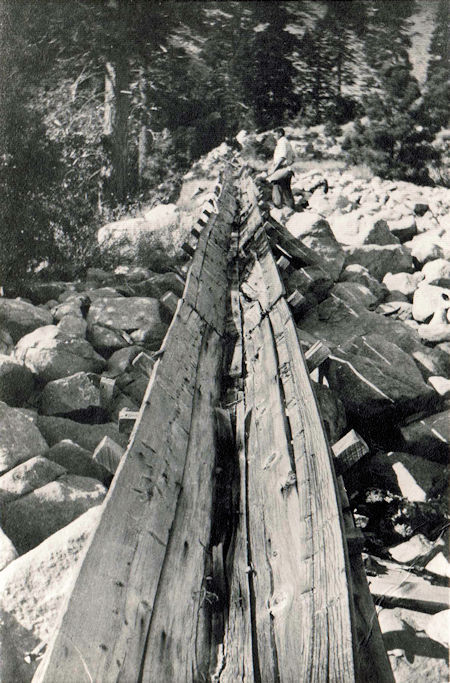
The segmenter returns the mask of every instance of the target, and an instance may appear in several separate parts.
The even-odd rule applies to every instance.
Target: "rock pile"
[[[0,298],[0,319],[3,344],[0,357],[0,583],[2,587],[0,600],[1,678],[4,682],[30,681],[46,643],[84,547],[99,518],[101,505],[128,440],[128,434],[121,429],[119,416],[122,409],[137,411],[142,401],[153,363],[152,358],[166,334],[171,316],[165,303],[168,292],[174,300],[183,293],[184,279],[175,272],[156,273],[144,268],[125,266],[110,272],[90,268],[83,282],[33,283],[26,288],[26,298]]]
[[[327,175],[329,192],[318,189],[310,196],[307,209],[301,212],[271,209],[272,218],[285,225],[291,234],[313,249],[320,259],[321,277],[307,268],[283,271],[288,295],[296,290],[305,297],[302,308],[295,313],[299,336],[306,350],[319,340],[331,350],[320,371],[339,415],[340,430],[334,432],[331,442],[353,427],[369,445],[369,451],[343,474],[356,521],[363,531],[369,584],[380,611],[380,621],[396,680],[445,680],[448,673],[444,646],[448,648],[448,622],[431,615],[448,608],[449,596],[444,587],[450,575],[448,540],[448,470],[446,466],[450,436],[449,374],[450,370],[450,284],[449,273],[450,245],[450,192],[442,188],[417,187],[407,183],[357,179],[349,173]],[[314,172],[295,176],[292,191],[300,199],[321,177]],[[328,428],[329,424],[323,404],[323,385],[317,397]],[[331,413],[335,427],[338,422],[336,412]]]
[[[293,310],[300,340],[306,351],[320,340],[330,351],[315,375],[315,391],[331,444],[354,428],[368,444],[368,451],[345,471],[344,478],[357,525],[364,533],[366,567],[372,592],[380,605],[380,621],[397,680],[446,679],[443,583],[450,574],[447,539],[447,471],[445,463],[450,437],[450,257],[449,191],[437,188],[421,188],[406,183],[359,179],[346,172],[327,175],[329,192],[318,189],[309,196],[309,207],[304,211],[272,210],[272,215],[289,239],[297,238],[317,254],[318,264],[284,270],[286,293],[302,303]],[[0,297],[0,630],[2,641],[1,677],[5,682],[30,681],[84,549],[98,522],[101,505],[129,436],[119,429],[121,410],[137,411],[143,398],[155,356],[167,331],[177,297],[181,296],[185,282],[176,270],[156,273],[141,267],[123,266],[112,272],[91,268],[82,282],[32,283],[21,298]],[[99,238],[104,245],[133,250],[146,225],[145,216],[134,225],[103,228]],[[322,178],[315,172],[295,176],[292,189],[299,200]],[[173,237],[180,228],[176,206],[160,210],[160,227]],[[409,588],[406,598],[393,588],[407,579]],[[217,150],[204,163],[217,164]]]

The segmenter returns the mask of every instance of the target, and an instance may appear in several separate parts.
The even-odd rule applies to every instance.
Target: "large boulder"
[[[423,280],[424,276],[421,272],[411,273],[400,272],[395,274],[388,272],[383,279],[383,284],[385,284],[390,293],[395,295],[400,294],[406,296],[409,301],[412,301],[415,292],[419,284]]]
[[[108,359],[108,373],[114,375],[124,372],[130,367],[132,362],[137,355],[142,352],[142,346],[134,345],[122,348],[114,352]]]
[[[101,406],[100,391],[100,377],[92,373],[79,372],[69,376],[48,382],[41,393],[40,402],[40,412],[44,415],[59,415],[81,420],[88,418],[94,422],[101,421],[105,414]]]
[[[390,231],[386,221],[373,216],[358,213],[347,216],[347,221],[342,217],[335,217],[330,219],[330,223],[334,234],[336,238],[340,243],[353,246],[360,246],[370,244],[384,245],[391,244],[399,244],[399,240]]]
[[[86,424],[82,424],[67,418],[37,415],[36,421],[39,428],[49,445],[52,446],[64,439],[70,439],[87,450],[93,452],[98,444],[106,434],[125,448],[128,440],[126,436],[120,433],[116,424],[111,422],[107,423],[90,425]]]
[[[450,442],[450,410],[446,410],[439,413],[409,423],[401,427],[401,431],[405,444],[405,450],[432,460],[444,461],[448,457]]]
[[[138,296],[153,297],[151,298],[160,299],[163,294],[168,291],[171,291],[179,297],[181,297],[183,293],[185,284],[183,279],[177,274],[173,272],[168,272],[156,275],[133,285],[133,289]]]
[[[399,494],[411,501],[423,502],[436,496],[446,485],[446,478],[441,465],[429,461],[417,455],[401,452],[378,452],[369,458],[365,464],[366,472],[373,486],[388,490],[395,494]]]
[[[15,342],[25,335],[40,327],[52,324],[53,320],[52,314],[47,310],[35,306],[19,299],[10,299],[2,297],[0,300],[0,326],[4,329],[8,331]]]
[[[14,544],[18,552],[22,554],[30,550],[54,533],[71,522],[92,507],[101,504],[106,494],[106,488],[97,480],[70,474],[66,474],[38,489],[10,503],[3,509],[2,528]]]
[[[9,356],[0,354],[0,400],[5,402],[12,406],[21,406],[29,399],[34,387],[34,382],[33,373],[23,364],[18,362]]]
[[[356,247],[351,246],[343,248],[346,254],[346,265],[357,264],[364,266],[375,278],[381,282],[387,273],[412,272],[413,268],[411,255],[408,249],[401,245],[378,245],[373,244]]]
[[[129,335],[135,344],[143,345],[147,349],[151,351],[155,351],[159,349],[168,329],[169,325],[165,322],[156,322],[145,325],[141,328],[134,331]]]
[[[97,240],[102,251],[118,254],[125,258],[129,258],[135,256],[139,247],[139,243],[147,239],[157,239],[165,243],[178,226],[180,221],[180,213],[178,207],[174,204],[161,204],[146,211],[143,216],[135,218],[128,218],[107,224],[100,229],[97,234]]]
[[[437,259],[446,258],[441,238],[444,231],[440,228],[438,228],[416,235],[411,241],[404,243],[410,250],[411,254],[419,264],[425,264],[430,261]]]
[[[65,282],[30,282],[26,287],[26,295],[34,305],[44,304],[50,300],[57,299],[65,291],[67,286]]]
[[[0,476],[0,508],[25,495],[36,489],[44,486],[50,482],[67,473],[66,468],[55,462],[51,462],[47,457],[36,456],[17,466]]]
[[[93,302],[89,310],[88,317],[88,325],[100,324],[118,330],[124,330],[128,332],[147,326],[147,325],[161,322],[159,302],[155,299],[140,297],[129,297],[125,298],[100,298]]]
[[[27,653],[45,648],[57,623],[62,606],[67,598],[77,574],[78,567],[88,543],[98,524],[102,510],[102,505],[90,509],[68,525],[61,529],[35,548],[17,559],[0,572],[0,648],[2,653],[0,667],[0,677],[3,683],[29,683],[38,665],[38,659],[26,657]]]
[[[335,390],[344,404],[347,414],[354,416],[360,421],[385,416],[391,419],[395,416],[408,415],[419,410],[428,408],[436,399],[434,391],[424,381],[420,372],[411,357],[394,344],[378,334],[371,334],[351,340],[334,352],[329,362],[327,377],[330,387]]]
[[[307,218],[305,221],[305,213],[294,213],[291,218],[287,221],[286,226],[293,236],[299,238],[303,243],[314,251],[320,259],[321,264],[328,275],[335,281],[338,279],[344,265],[345,259],[345,254],[335,238],[328,222],[316,214],[306,214]]]
[[[424,277],[424,284],[435,285],[447,288],[450,288],[450,261],[446,259],[438,259],[428,262],[424,265],[421,271]]]
[[[311,294],[320,302],[326,298],[330,289],[333,285],[333,281],[325,271],[321,268],[313,266],[307,266],[293,271],[288,277],[286,284],[287,293],[290,294],[296,289],[305,296]]]
[[[105,360],[100,356],[86,340],[68,336],[59,330],[57,326],[50,325],[39,329],[22,338],[16,346],[15,357],[46,382],[69,376],[79,372],[101,372],[106,364]]]
[[[355,304],[357,305],[361,305],[369,309],[374,309],[378,302],[377,298],[365,285],[355,282],[337,282],[329,292],[330,296],[344,301],[351,306]]]
[[[434,314],[436,310],[443,305],[449,307],[450,307],[450,289],[435,286],[424,283],[422,283],[415,291],[413,301],[413,309],[412,311],[414,319],[420,322],[424,322]]]
[[[32,420],[19,409],[10,407],[3,402],[0,402],[0,474],[14,467],[18,464],[26,461],[35,456],[42,455],[48,450],[48,445],[41,433]]]
[[[126,347],[133,341],[127,333],[122,330],[114,329],[102,324],[92,324],[88,330],[87,336],[88,340],[96,350],[102,353],[107,354]]]
[[[84,318],[70,314],[62,316],[57,325],[58,329],[67,336],[72,337],[76,337],[85,338],[87,329],[87,324]]]
[[[69,439],[64,439],[51,447],[46,456],[54,464],[62,468],[69,473],[78,475],[84,477],[89,477],[98,480],[104,484],[109,485],[111,478],[110,473],[100,464],[93,460],[93,454],[89,451],[83,448]]]
[[[345,267],[340,276],[340,282],[354,282],[363,285],[369,289],[376,298],[378,303],[382,302],[385,298],[388,292],[386,286],[378,281],[364,266],[355,263]]]
[[[13,561],[18,557],[18,553],[12,542],[0,527],[0,572],[9,564]],[[1,641],[0,643],[0,653],[1,651]],[[1,664],[0,666],[0,676],[1,674]],[[0,680],[4,680],[1,677]]]
[[[417,233],[417,227],[415,215],[408,215],[396,220],[389,220],[388,223],[390,232],[402,243],[411,240]]]

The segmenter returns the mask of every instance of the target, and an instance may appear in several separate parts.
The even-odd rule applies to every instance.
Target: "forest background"
[[[413,19],[421,3],[415,0],[263,1],[178,2],[149,0],[0,0],[1,47],[0,56],[0,284],[13,282],[47,263],[47,277],[75,274],[100,259],[95,235],[100,226],[127,213],[132,215],[145,203],[175,201],[183,176],[195,160],[225,140],[231,141],[239,130],[264,131],[281,124],[306,127],[324,124],[326,134],[334,139],[342,134],[341,126],[355,122],[342,144],[347,164],[364,164],[381,177],[450,186],[436,136],[447,123],[449,103],[448,70],[448,0],[430,0],[432,22],[427,69],[420,83],[414,74],[410,54]],[[254,154],[271,155],[262,143]]]

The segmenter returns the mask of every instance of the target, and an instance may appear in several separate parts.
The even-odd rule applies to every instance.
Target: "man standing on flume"
[[[274,130],[277,142],[274,152],[272,165],[268,170],[267,180],[272,184],[272,199],[275,206],[280,209],[284,204],[294,210],[294,200],[291,188],[291,181],[293,174],[291,167],[294,160],[294,155],[292,147],[285,134],[285,130],[280,127]]]

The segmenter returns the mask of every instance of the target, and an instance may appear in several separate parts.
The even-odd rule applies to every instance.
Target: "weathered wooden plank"
[[[92,681],[119,681],[121,668],[128,666],[130,647],[135,651],[136,638],[142,646],[146,638],[146,626],[152,610],[179,494],[188,442],[196,374],[185,370],[197,366],[205,325],[193,311],[184,317],[179,317],[167,341],[165,359],[159,361],[149,386],[146,404],[142,411],[140,431],[134,431],[134,437],[121,463],[104,504],[104,512],[87,553],[54,642],[42,666],[36,674],[36,681],[85,680],[88,671]],[[146,567],[150,557],[152,564],[152,574]]]
[[[285,290],[283,284],[280,279],[276,265],[264,230],[261,228],[255,234],[251,244],[251,261],[247,266],[245,276],[245,282],[241,285],[241,289],[248,298],[258,301],[263,311],[268,311],[279,298],[284,295]]]
[[[363,683],[394,683],[394,678],[382,636],[372,597],[369,590],[361,553],[350,555],[350,563],[352,582],[352,592],[355,627],[355,641],[354,646],[357,681]]]
[[[237,525],[227,561],[232,567],[232,573],[229,579],[229,611],[223,639],[223,645],[218,653],[216,669],[212,674],[212,679],[224,683],[234,683],[238,681],[255,681],[252,648],[252,625],[250,583],[252,579],[248,554],[247,509],[248,503],[245,422],[245,406],[242,394],[236,405],[236,441],[239,464],[239,482],[240,486],[238,520]]]
[[[381,571],[380,575],[367,577],[370,591],[376,603],[387,606],[399,606],[415,610],[431,613],[439,612],[450,607],[450,592],[448,586],[434,585],[425,577],[416,575],[410,567],[405,567],[392,562],[377,559],[376,563]]]
[[[276,220],[269,216],[268,220],[264,223],[264,227],[271,245],[277,245],[290,255],[291,264],[295,268],[312,265],[320,266],[320,259],[314,251],[302,243],[300,239],[293,237],[286,228],[277,222]]]
[[[192,418],[189,433],[189,441],[177,505],[150,622],[142,667],[142,681],[191,681],[202,680],[209,670],[209,648],[207,623],[209,600],[214,600],[214,595],[209,596],[205,570],[206,552],[210,539],[213,478],[215,463],[215,423],[212,408],[219,399],[222,341],[215,331],[209,330],[204,337],[198,365]],[[129,665],[122,675],[124,681],[133,680],[133,674],[139,661],[139,646],[134,663],[128,655]],[[146,569],[150,576],[159,571],[149,556]]]
[[[304,564],[312,578],[309,593],[309,621],[314,632],[314,643],[308,660],[305,664],[306,679],[316,680],[351,681],[355,676],[352,648],[352,628],[349,592],[348,562],[343,535],[342,519],[336,493],[336,485],[331,463],[331,456],[313,391],[309,379],[309,375],[297,337],[294,324],[285,300],[280,299],[269,314],[275,338],[281,377],[291,433],[300,508],[301,529],[304,549]]]
[[[47,655],[35,677],[35,681],[88,680],[101,682],[134,680],[138,678],[152,614],[158,615],[159,583],[167,573],[166,554],[172,558],[169,542],[172,530],[178,527],[177,508],[186,509],[189,486],[180,501],[183,477],[189,475],[192,486],[196,476],[202,482],[203,476],[191,470],[192,453],[200,451],[203,436],[207,445],[205,457],[197,460],[199,468],[207,461],[210,468],[214,462],[211,433],[206,413],[212,412],[211,397],[216,390],[212,367],[219,367],[221,341],[216,329],[223,328],[226,282],[223,271],[226,267],[226,245],[231,224],[212,224],[200,237],[191,270],[195,275],[186,284],[184,296],[193,303],[200,302],[202,310],[197,313],[189,303],[181,303],[165,338],[160,356],[155,366],[132,438],[104,504],[104,512],[80,570],[79,576]],[[218,302],[204,317],[202,308],[211,300]],[[216,254],[221,248],[223,265],[218,269]],[[205,301],[199,289],[209,289],[209,300]],[[187,603],[192,609],[193,601]]]

